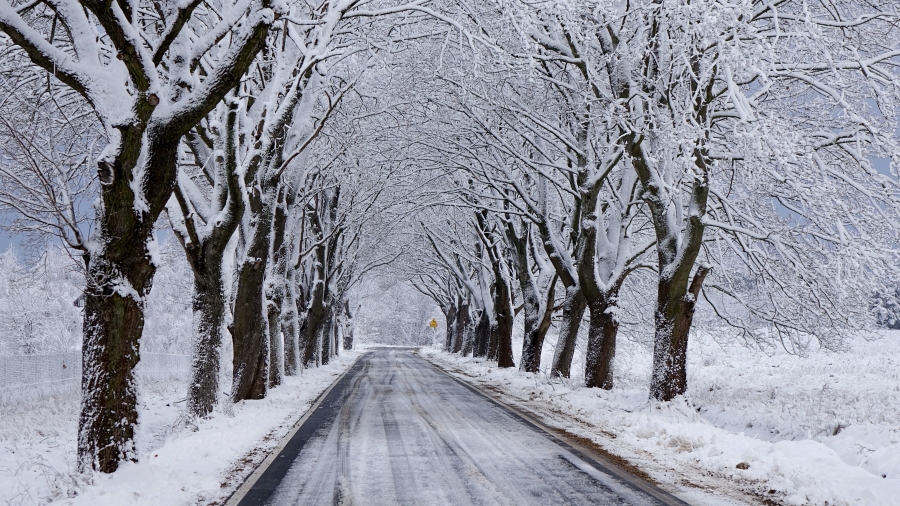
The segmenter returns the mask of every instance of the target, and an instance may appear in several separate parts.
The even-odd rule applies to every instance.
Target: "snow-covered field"
[[[0,504],[28,505],[54,502],[71,505],[117,506],[130,504],[177,505],[220,504],[266,456],[308,409],[314,399],[354,362],[360,351],[343,351],[330,365],[305,370],[301,376],[289,377],[264,400],[243,402],[217,410],[210,418],[192,422],[183,418],[185,387],[184,382],[145,381],[140,386],[140,420],[137,439],[139,462],[125,464],[113,475],[97,475],[88,483],[80,481],[74,472],[79,393],[75,385],[38,398],[6,399],[0,405]]]
[[[721,345],[709,338],[694,338],[689,355],[689,392],[685,399],[663,406],[648,402],[650,349],[622,339],[616,354],[616,388],[609,392],[581,387],[581,377],[549,382],[546,376],[496,369],[496,365],[425,348],[424,356],[468,381],[489,388],[511,403],[538,415],[547,423],[593,441],[604,449],[640,467],[655,480],[695,503],[721,504],[727,497],[749,503],[803,505],[899,505],[900,497],[900,333],[894,331],[878,341],[850,340],[847,352],[814,351],[804,358],[777,351],[769,354],[735,345]],[[700,491],[721,493],[718,499]],[[546,364],[552,355],[544,354]]]

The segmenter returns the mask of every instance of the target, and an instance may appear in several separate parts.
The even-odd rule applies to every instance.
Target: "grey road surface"
[[[336,385],[239,502],[240,506],[259,505],[541,505],[576,504],[605,505],[652,505],[685,503],[633,478],[627,480],[513,412],[449,376],[408,350],[386,348],[367,352]]]

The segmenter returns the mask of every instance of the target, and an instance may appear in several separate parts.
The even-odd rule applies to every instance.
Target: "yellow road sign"
[[[429,324],[430,327],[434,329],[438,327],[438,323],[436,319],[434,318],[432,318]]]

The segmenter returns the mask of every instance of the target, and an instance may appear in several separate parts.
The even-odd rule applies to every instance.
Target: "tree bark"
[[[225,288],[223,276],[223,261],[226,249],[244,213],[243,192],[237,172],[236,123],[236,106],[231,105],[227,114],[222,146],[225,156],[215,160],[216,179],[211,201],[224,217],[218,221],[206,237],[201,237],[191,214],[188,198],[177,185],[174,195],[180,209],[184,226],[182,232],[176,232],[181,228],[172,226],[191,266],[194,279],[193,302],[193,340],[191,378],[187,401],[189,413],[202,417],[209,415],[217,401],[219,388],[220,348],[222,341],[222,326],[226,309]],[[186,136],[198,163],[206,163],[204,154],[211,147],[197,131],[193,130]]]
[[[276,299],[267,302],[267,323],[269,346],[268,388],[273,388],[283,383],[284,359],[284,342],[281,333],[281,313],[280,300]]]
[[[298,374],[299,354],[299,348],[298,317],[296,309],[296,304],[292,297],[287,297],[283,306],[281,322],[281,330],[284,342],[284,367],[286,376],[293,376]],[[288,291],[290,293],[290,287]]]
[[[542,313],[542,305],[539,299],[539,288],[532,275],[528,260],[528,251],[530,243],[530,233],[527,225],[522,225],[525,229],[523,234],[516,233],[511,221],[507,223],[507,236],[514,249],[516,273],[523,299],[524,326],[522,354],[520,368],[523,372],[535,373],[539,371],[543,344],[546,334],[550,327],[555,291],[556,277],[555,275],[548,286],[547,300]]]
[[[551,326],[554,309],[556,276],[551,281],[548,287],[546,304],[544,307],[544,311],[539,320],[532,319],[529,326],[528,314],[526,314],[523,345],[523,352],[520,367],[524,372],[536,373],[540,371],[542,349],[546,335]]]
[[[486,356],[487,360],[496,360],[498,353],[500,337],[500,325],[496,322],[490,326],[490,330]]]
[[[473,348],[472,352],[474,357],[485,357],[487,354],[487,350],[490,338],[491,330],[490,320],[485,309],[482,309],[474,329],[473,338]]]
[[[140,339],[144,324],[142,292],[149,288],[149,281],[154,268],[149,261],[128,265],[134,270],[127,274],[107,263],[107,258],[100,257],[90,260],[85,304],[82,389],[82,408],[79,421],[79,468],[83,471],[94,469],[108,473],[115,472],[121,459],[137,461],[134,443],[134,427],[138,419],[134,369],[139,360]],[[145,282],[144,287],[132,287],[136,293],[132,294],[116,281],[121,277],[127,280],[136,278]]]
[[[334,319],[333,311],[329,304],[325,311],[325,315],[321,327],[319,341],[321,344],[321,355],[320,362],[322,365],[326,365],[330,362],[330,358],[332,355],[332,351]]]
[[[316,272],[311,291],[311,297],[305,320],[306,328],[302,365],[305,369],[311,365],[316,363],[319,349],[320,326],[324,317],[325,310],[324,301],[325,293],[324,278],[324,246],[318,246],[315,251],[316,257]]]
[[[451,348],[451,352],[456,353],[460,353],[463,349],[466,339],[467,330],[470,324],[469,305],[465,298],[460,297],[457,306],[457,312],[455,320],[455,338]]]
[[[285,349],[285,374],[291,376],[299,374],[301,365],[302,339],[304,333],[300,311],[303,295],[298,284],[298,275],[297,268],[293,265],[289,265],[285,282],[285,297],[282,314],[282,333],[284,337]]]
[[[614,360],[617,334],[619,323],[615,314],[607,311],[611,308],[604,300],[596,300],[588,304],[590,315],[585,370],[585,387],[597,387],[609,390],[613,389]]]
[[[264,180],[260,188],[254,188],[249,193],[250,210],[256,218],[257,222],[246,253],[246,257],[239,270],[237,291],[234,306],[234,318],[230,329],[234,346],[232,399],[236,402],[242,400],[264,398],[267,392],[270,361],[270,345],[268,333],[268,314],[264,298],[264,286],[267,267],[275,199],[276,185]]]
[[[495,311],[496,322],[493,330],[496,335],[491,337],[495,342],[495,355],[498,362],[498,367],[502,368],[515,367],[512,350],[513,314],[512,300],[509,285],[504,277],[497,272],[496,282]]]
[[[287,278],[287,271],[289,260],[285,242],[285,238],[287,223],[287,212],[285,200],[285,194],[288,190],[282,186],[279,192],[279,201],[275,204],[272,226],[270,256],[271,271],[266,282],[266,304],[270,349],[268,384],[270,388],[283,384],[283,379],[285,359],[285,347],[281,323]]]
[[[446,324],[445,335],[445,339],[443,349],[449,352],[453,346],[455,325],[454,327],[454,322],[456,318],[457,308],[454,302],[450,302],[447,306],[445,313],[445,320]]]
[[[349,301],[345,301],[343,309],[346,317],[344,323],[343,346],[344,350],[352,350],[354,342],[352,317],[349,305]]]
[[[674,283],[672,279],[661,278],[658,287],[658,300],[655,321],[656,332],[655,339],[650,394],[653,399],[667,401],[685,393],[687,389],[687,351],[689,334],[696,305],[696,301],[709,268],[701,266],[697,270],[689,287],[684,283]]]
[[[197,416],[206,416],[211,412],[217,401],[219,387],[218,383],[220,364],[220,348],[222,341],[222,327],[226,305],[222,268],[222,256],[209,255],[204,258],[205,262],[193,269],[194,276],[193,305],[193,342],[191,374],[191,380],[188,390],[188,411]]]

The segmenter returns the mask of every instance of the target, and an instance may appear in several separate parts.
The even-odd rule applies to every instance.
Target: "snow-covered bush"
[[[44,354],[76,349],[81,346],[81,310],[78,306],[84,279],[75,262],[59,249],[48,249],[32,262],[25,262],[17,258],[15,251],[11,249],[0,255],[0,354],[8,355],[21,354]]]
[[[0,355],[47,354],[80,349],[82,340],[83,297],[84,281],[83,267],[79,259],[70,257],[63,249],[51,247],[32,259],[21,259],[12,248],[0,255]],[[170,237],[160,245],[158,278],[146,302],[147,315],[141,347],[146,353],[190,354],[191,312],[191,275],[183,254]]]

